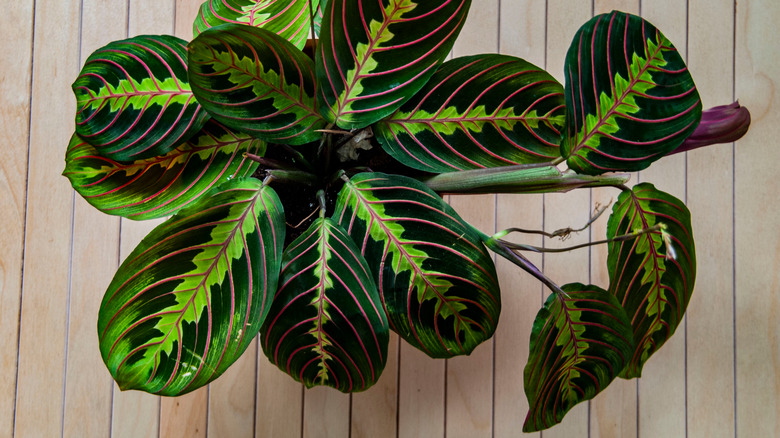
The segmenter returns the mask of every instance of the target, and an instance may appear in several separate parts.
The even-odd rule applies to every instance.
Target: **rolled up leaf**
[[[389,117],[378,122],[374,131],[386,152],[406,165],[421,170],[432,172],[444,172],[550,161],[560,157],[561,132],[565,118],[565,106],[562,86],[547,72],[521,59],[504,55],[491,54],[464,57],[445,62],[423,88],[415,96]]]
[[[204,31],[189,44],[189,61],[190,75],[193,91],[205,109],[216,119],[228,127],[270,142],[298,145],[318,140],[322,135],[315,130],[325,127],[326,123],[315,109],[315,96],[316,90],[313,61],[290,43],[270,31],[238,24],[226,24]]]
[[[615,171],[640,171],[675,149],[695,130],[701,117],[702,107],[698,92],[683,59],[669,40],[650,23],[634,15],[614,11],[593,18],[577,32],[567,54],[565,63],[567,116],[565,137],[562,150],[568,166],[578,172],[593,175]]]
[[[255,27],[259,27],[274,33],[289,41],[301,51],[304,47],[310,31],[312,11],[317,11],[319,7],[319,0],[207,0],[202,4],[193,26],[193,36],[196,37],[205,30],[226,23],[242,24]]]
[[[524,373],[524,385],[529,404],[529,411],[523,427],[523,432],[533,432],[548,428],[560,423],[567,412],[578,403],[591,399],[608,386],[626,365],[633,347],[631,327],[625,312],[613,295],[596,286],[587,286],[580,284],[569,284],[562,287],[565,294],[551,294],[537,315],[533,325],[529,357]]]
[[[190,89],[187,73],[186,41],[176,37],[163,35],[159,36],[143,35],[120,41],[113,42],[95,51],[88,59],[72,87],[77,100],[76,133],[95,147],[100,154],[113,160],[130,162],[166,154],[200,130],[208,117],[196,100]]]
[[[115,161],[99,155],[96,149],[74,133],[66,154],[66,165],[63,175],[67,177],[76,191],[89,203],[105,213],[137,220],[143,220],[168,216],[194,201],[212,188],[231,179],[251,176],[258,167],[257,163],[244,157],[245,153],[264,155],[266,143],[243,134],[234,133],[211,119],[198,134],[172,151],[162,156],[126,163]]]
[[[689,210],[681,201],[646,182],[620,195],[608,222],[607,237],[611,238],[659,226],[658,230],[638,236],[634,239],[618,241],[609,244],[608,267],[610,282],[609,291],[616,296],[628,314],[634,333],[635,349],[621,377],[639,377],[645,362],[671,337],[682,320],[693,291],[696,274],[696,257]]]
[[[103,298],[98,319],[98,333],[102,358],[121,390],[135,389],[166,396],[180,395],[202,387],[219,376],[244,352],[259,330],[269,309],[277,284],[285,232],[284,217],[279,199],[271,188],[254,179],[230,180],[156,228],[135,248],[120,267]]]
[[[320,218],[285,251],[279,289],[268,317],[261,331],[263,351],[272,363],[308,387],[319,385],[331,386],[343,392],[364,391],[376,382],[385,366],[389,339],[388,321],[369,269],[358,248],[342,228],[331,219]]]
[[[321,113],[329,121],[345,129],[363,128],[394,112],[401,104],[410,98],[425,84],[448,54],[465,21],[472,0],[450,0],[419,2],[404,0],[328,0],[318,47],[315,57],[317,76],[322,96],[318,104]]]
[[[471,353],[478,345],[492,336],[497,326],[501,306],[499,285],[492,258],[483,245],[480,236],[443,200],[419,181],[407,177],[377,173],[364,173],[353,177],[340,192],[333,216],[347,231],[365,256],[379,288],[391,327],[408,342],[432,357],[449,357]]]

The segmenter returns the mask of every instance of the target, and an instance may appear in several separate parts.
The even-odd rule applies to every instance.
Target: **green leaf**
[[[265,29],[276,34],[289,41],[300,50],[302,50],[310,33],[312,10],[317,11],[319,7],[319,0],[207,0],[202,4],[193,26],[193,34],[196,38],[200,33],[212,27],[227,23],[241,24]]]
[[[385,151],[406,165],[421,170],[432,172],[444,172],[550,161],[560,157],[561,132],[565,118],[563,87],[548,73],[521,59],[509,56],[490,54],[464,57],[445,62],[427,84],[415,96],[389,117],[378,122],[374,130]]]
[[[320,140],[321,134],[315,131],[325,127],[326,123],[315,109],[315,85],[313,61],[290,43],[273,33],[266,30],[237,24],[226,24],[204,31],[189,44],[189,61],[190,75],[193,91],[205,109],[217,120],[231,128],[271,142],[298,145]]]
[[[620,12],[614,12],[595,17],[583,26],[576,34],[567,55],[565,64],[567,121],[563,151],[569,167],[578,172],[594,175],[614,171],[638,171],[675,149],[694,131],[701,117],[702,105],[692,78],[682,58],[670,41],[651,24],[639,17]]]
[[[75,190],[89,203],[105,213],[140,220],[169,216],[197,199],[213,187],[234,178],[253,175],[259,164],[243,157],[244,152],[263,156],[266,144],[247,135],[232,132],[216,122],[211,120],[191,139],[165,155],[127,163],[121,163],[99,155],[96,149],[75,134],[71,139],[66,156],[66,166],[63,173],[70,181]]]
[[[576,404],[593,398],[610,384],[627,363],[633,347],[631,327],[625,312],[613,295],[595,286],[587,286],[580,284],[569,284],[562,287],[565,294],[551,294],[534,321],[531,337],[530,353],[524,373],[524,385],[529,404],[529,411],[523,428],[523,432],[532,432],[548,428],[561,422],[566,413]]]
[[[180,395],[205,385],[219,376],[242,354],[257,333],[269,309],[278,281],[285,230],[283,211],[278,197],[271,188],[254,179],[229,181],[157,227],[137,246],[120,267],[103,298],[98,319],[98,331],[101,355],[109,370],[121,389],[137,389],[161,395]]]
[[[88,59],[72,87],[77,100],[76,133],[95,147],[101,155],[119,161],[132,161],[166,154],[200,130],[208,116],[195,99],[188,83],[186,41],[172,36],[155,36],[145,35],[111,43],[95,51]]]
[[[391,114],[425,84],[448,54],[466,18],[472,0],[423,1],[401,0],[330,0],[326,7],[320,39],[315,56],[317,76],[323,99],[318,102],[320,111],[326,119],[345,129],[363,128]]]
[[[375,284],[365,261],[355,244],[341,227],[330,218],[320,218],[313,223],[308,230],[293,242],[285,251],[279,289],[266,322],[261,329],[263,351],[271,362],[308,387],[319,385],[331,386],[343,392],[363,391],[373,385],[380,376],[387,360],[389,337],[388,322]]]
[[[475,347],[492,336],[497,325],[500,311],[500,292],[493,261],[476,232],[458,216],[456,212],[437,195],[420,182],[407,177],[377,173],[363,173],[352,178],[340,192],[333,216],[347,231],[360,248],[372,271],[380,291],[391,326],[402,338],[432,357],[449,357],[471,353]]]
[[[696,273],[696,257],[689,210],[681,201],[647,183],[643,183],[620,195],[608,222],[607,238],[635,232],[662,224],[662,230],[638,236],[634,239],[610,243],[607,261],[610,279],[609,291],[615,295],[626,310],[632,324],[636,347],[622,377],[639,377],[644,364],[672,335],[682,320],[693,291]]]

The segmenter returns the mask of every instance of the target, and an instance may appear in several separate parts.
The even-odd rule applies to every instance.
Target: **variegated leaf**
[[[289,41],[299,49],[303,49],[310,32],[312,13],[319,9],[319,0],[206,0],[201,6],[193,26],[193,34],[195,38],[205,30],[226,23],[242,24],[255,27],[259,27],[274,33]]]
[[[492,336],[497,325],[500,311],[500,292],[493,261],[476,232],[458,216],[456,212],[437,195],[420,182],[408,177],[375,173],[364,173],[353,177],[340,192],[333,215],[358,244],[374,275],[392,328],[408,342],[433,357],[449,357],[471,353],[475,347]]]
[[[285,226],[281,204],[271,188],[254,179],[230,180],[156,228],[140,243],[119,268],[104,297],[98,318],[98,332],[102,357],[121,390],[136,389],[162,395],[180,395],[205,385],[220,375],[243,353],[259,330],[268,311],[276,288],[280,269]]]
[[[331,0],[327,3],[319,45],[315,54],[317,77],[323,98],[319,103],[320,112],[330,121],[345,129],[355,129],[367,126],[390,114],[411,97],[425,84],[448,54],[465,20],[471,0],[420,1],[416,0]]]
[[[365,261],[355,244],[342,228],[330,218],[320,218],[313,223],[308,230],[293,242],[285,251],[279,289],[267,319],[261,330],[263,350],[272,363],[308,387],[319,385],[331,386],[343,392],[363,391],[373,385],[380,376],[386,363],[389,338],[388,322],[375,284]]]
[[[308,143],[319,139],[321,135],[316,130],[325,127],[326,123],[316,110],[316,91],[313,62],[293,45],[275,34],[266,30],[237,24],[225,24],[204,31],[189,44],[189,61],[190,75],[193,91],[204,108],[217,120],[229,127],[267,141],[296,145]]]
[[[626,313],[613,295],[598,287],[579,284],[569,284],[562,287],[565,294],[552,294],[537,315],[533,325],[529,357],[524,373],[524,387],[529,403],[529,411],[523,427],[523,432],[532,432],[548,428],[561,422],[566,413],[576,404],[591,399],[608,386],[627,364],[632,350],[632,332]]]
[[[567,134],[563,144],[563,151],[569,167],[580,173],[593,174],[615,171],[636,171],[646,168],[653,162],[678,147],[695,129],[701,118],[702,106],[697,89],[683,59],[669,40],[651,24],[639,17],[620,12],[613,12],[595,17],[583,26],[576,34],[567,55],[565,65],[567,118],[566,122]]]
[[[197,199],[213,187],[234,178],[252,175],[258,166],[256,162],[246,159],[244,153],[263,155],[266,147],[265,143],[244,134],[234,133],[212,120],[208,122],[200,132],[172,151],[162,156],[126,163],[121,163],[99,155],[96,149],[74,133],[66,154],[66,165],[63,175],[68,178],[76,191],[89,203],[105,213],[140,220],[169,216]]]
[[[614,294],[625,308],[633,328],[636,347],[622,376],[628,378],[640,376],[644,364],[672,335],[681,322],[693,291],[696,273],[696,257],[689,210],[681,201],[646,182],[620,195],[608,222],[607,237],[610,238],[643,230],[662,224],[661,230],[638,236],[634,239],[614,242],[609,245],[608,266],[610,281],[609,291]]]
[[[145,35],[111,43],[94,52],[88,59],[72,87],[77,100],[76,133],[95,147],[101,155],[119,161],[132,161],[166,154],[200,130],[208,116],[195,99],[188,84],[186,42],[174,36],[157,36]]]
[[[563,87],[547,72],[521,59],[504,55],[490,54],[457,58],[444,63],[421,91],[389,117],[378,122],[374,131],[386,152],[409,167],[431,172],[443,172],[549,161],[560,157],[561,132],[565,118]]]

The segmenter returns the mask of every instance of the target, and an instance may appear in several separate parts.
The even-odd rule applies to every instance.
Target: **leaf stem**
[[[312,186],[317,186],[320,181],[317,176],[308,172],[276,169],[273,169],[266,172],[269,177],[272,177],[274,181],[287,182],[296,182]]]
[[[445,173],[423,179],[424,183],[433,190],[440,193],[455,194],[506,193],[538,193],[565,192],[578,188],[609,186],[617,186],[623,184],[629,180],[630,174],[612,174],[597,176],[584,175],[578,174],[570,170],[562,171],[549,163],[540,164],[507,166],[494,168],[471,170]]]
[[[541,253],[560,253],[597,245],[629,240],[633,239],[641,235],[647,234],[664,230],[664,225],[660,223],[652,227],[640,230],[630,233],[613,237],[614,238],[590,242],[563,248],[547,248],[509,242],[501,239],[496,239],[502,244],[513,250],[523,250]]]

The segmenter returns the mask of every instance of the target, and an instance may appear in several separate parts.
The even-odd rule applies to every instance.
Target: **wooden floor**
[[[95,329],[100,300],[119,262],[154,224],[129,222],[101,215],[74,194],[62,173],[65,148],[73,130],[75,103],[69,87],[89,53],[110,41],[148,32],[191,38],[191,23],[201,0],[6,0],[0,20],[0,227],[0,437],[373,437],[519,437],[527,406],[521,385],[530,327],[545,293],[539,284],[500,262],[504,307],[497,335],[470,356],[446,361],[429,359],[393,337],[390,362],[379,385],[353,397],[325,389],[304,390],[269,364],[255,346],[215,384],[178,399],[165,399],[133,392],[120,394],[100,360]],[[521,56],[561,77],[564,53],[577,27],[594,14],[619,9],[643,15],[660,28],[686,56],[707,108],[738,99],[753,112],[753,126],[747,137],[735,145],[722,145],[667,159],[636,176],[686,200],[693,214],[699,266],[696,288],[684,326],[646,367],[640,380],[616,382],[593,402],[581,404],[544,437],[780,437],[780,204],[777,191],[780,148],[780,45],[777,38],[780,3],[776,0],[474,0],[469,20],[454,51],[456,55],[496,51]],[[471,221],[487,232],[512,226],[552,229],[583,224],[595,204],[608,202],[617,192],[595,189],[565,195],[452,198],[452,203]],[[536,259],[557,282],[581,281],[605,285],[604,248]],[[605,227],[603,222],[566,243],[601,238]]]

